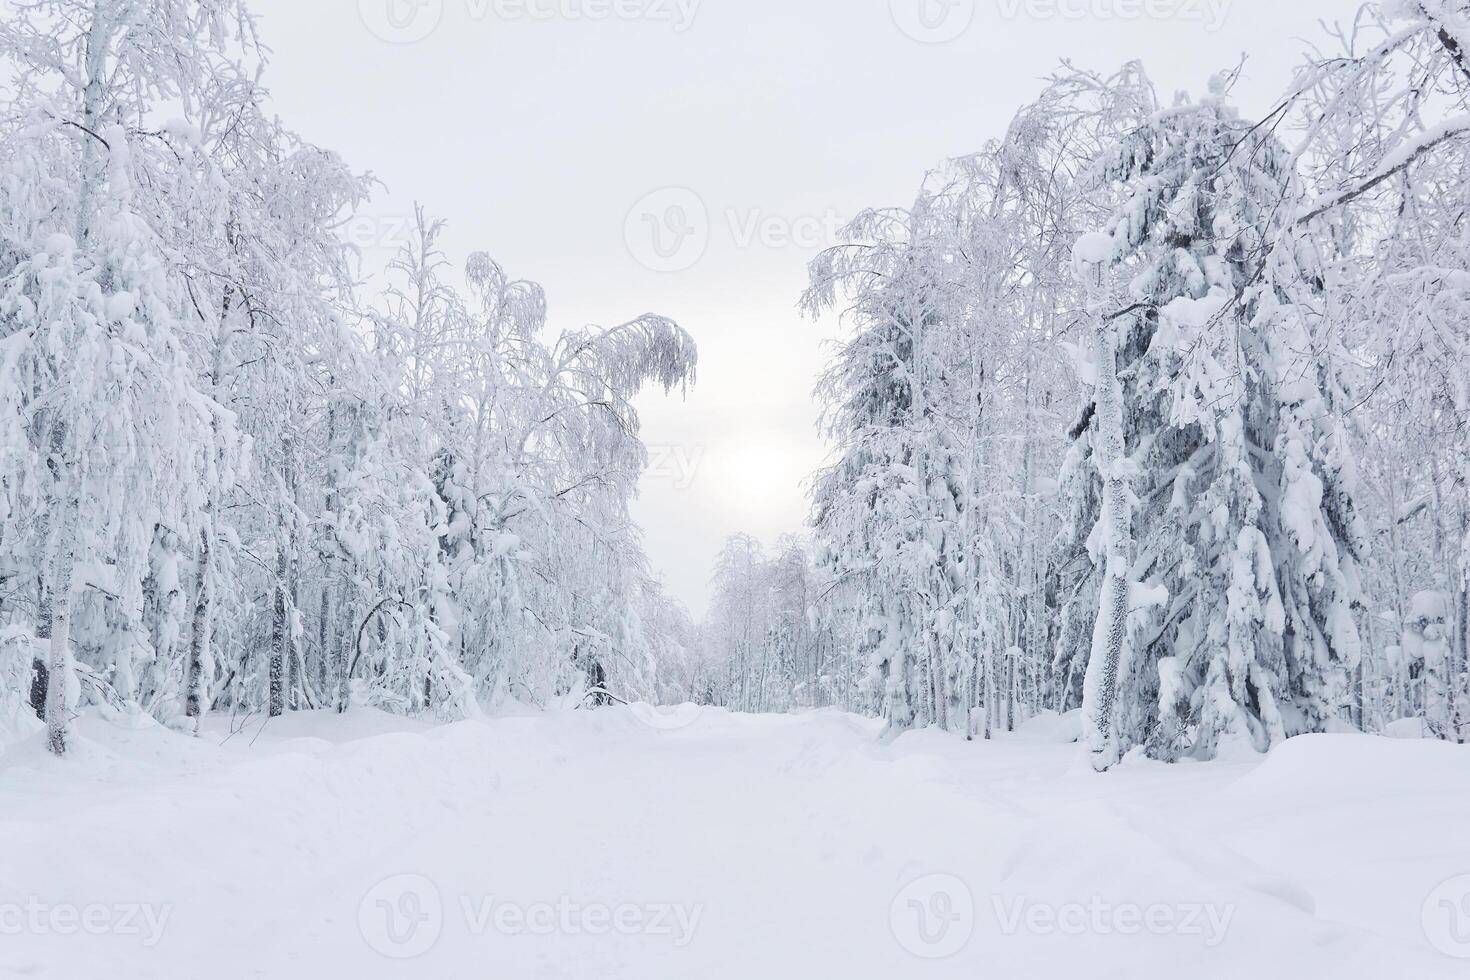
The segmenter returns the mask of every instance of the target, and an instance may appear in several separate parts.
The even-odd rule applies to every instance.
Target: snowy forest
[[[0,906],[0,978],[545,978],[956,977],[1455,979],[1470,956],[1470,0],[1353,0],[1280,59],[1297,0],[1209,0],[1225,42],[1188,21],[1206,0],[1085,0],[1089,22],[1028,0],[936,5],[990,25],[935,26],[933,0],[707,0],[356,0],[0,0]],[[811,201],[722,214],[705,203],[779,184],[862,199],[812,247],[765,247],[776,211],[816,228]],[[696,489],[658,487],[660,458],[696,466],[708,441],[751,450]],[[718,173],[646,195],[667,211],[622,210],[644,187],[711,158]],[[355,231],[392,194],[403,231],[366,245]],[[761,324],[769,292],[811,338]],[[1220,50],[1258,34],[1275,71]],[[363,145],[424,185],[388,188]],[[787,453],[781,426],[795,415],[817,450]],[[1200,71],[1198,91],[1170,91],[1184,60]]]
[[[1200,96],[1160,94],[1137,62],[1105,75],[1064,64],[998,140],[929,174],[911,206],[872,208],[844,229],[844,242],[813,261],[806,311],[840,311],[847,329],[817,390],[837,461],[816,477],[811,533],[768,558],[748,538],[733,538],[717,569],[717,601],[699,664],[720,702],[755,710],[831,704],[884,715],[891,733],[932,725],[982,738],[1045,710],[1084,709],[1089,749],[1102,770],[1136,749],[1156,759],[1211,758],[1228,735],[1264,751],[1299,733],[1389,729],[1460,742],[1470,733],[1470,339],[1465,182],[1470,178],[1470,7],[1445,1],[1371,6],[1304,61],[1290,89],[1263,119],[1242,118],[1229,99],[1238,68],[1220,73]]]
[[[816,390],[835,461],[814,478],[811,526],[767,553],[753,537],[733,537],[717,562],[712,613],[698,628],[652,574],[628,510],[647,457],[633,400],[647,387],[674,393],[695,381],[696,345],[682,327],[653,313],[616,327],[550,331],[543,292],[482,254],[451,258],[438,245],[443,222],[423,212],[379,289],[365,286],[342,228],[374,190],[373,178],[295,134],[265,109],[267,52],[239,1],[48,0],[20,5],[0,28],[11,84],[0,143],[0,583],[0,693],[12,728],[45,719],[57,754],[80,707],[143,714],[187,732],[210,712],[250,715],[365,704],[449,721],[508,699],[690,702],[760,712],[831,706],[884,717],[890,734],[931,725],[980,738],[1046,710],[1084,709],[1088,747],[1102,770],[1139,748],[1155,759],[1208,758],[1232,735],[1263,751],[1298,733],[1402,726],[1458,742],[1470,732],[1470,319],[1465,181],[1470,180],[1470,15],[1452,0],[1370,6],[1308,55],[1272,113],[1252,120],[1231,107],[1232,69],[1197,96],[1159,93],[1140,63],[1102,74],[1063,64],[998,139],[929,173],[912,205],[866,210],[811,265],[805,312],[839,314],[844,333]]]
[[[140,713],[189,731],[210,711],[269,714],[361,702],[407,713],[459,719],[477,714],[481,697],[544,698],[578,683],[642,690],[665,647],[680,642],[684,623],[651,578],[627,509],[645,459],[633,397],[647,385],[676,390],[695,378],[696,344],[676,323],[652,314],[618,326],[547,333],[544,293],[478,253],[456,265],[437,245],[443,223],[422,213],[380,296],[360,289],[354,253],[342,229],[374,187],[371,178],[288,130],[263,107],[265,54],[249,12],[239,2],[58,2],[26,3],[0,25],[0,47],[16,80],[5,108],[0,213],[5,232],[0,309],[0,490],[0,667],[8,717],[46,716],[53,751],[65,752],[68,720],[80,704]]]

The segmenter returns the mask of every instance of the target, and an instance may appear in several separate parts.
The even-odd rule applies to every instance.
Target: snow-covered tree
[[[159,531],[191,537],[202,523],[206,501],[222,476],[219,458],[230,441],[230,419],[199,381],[188,356],[187,338],[196,315],[176,245],[189,244],[189,232],[201,219],[193,199],[178,190],[192,132],[187,123],[159,116],[165,104],[192,108],[212,82],[227,47],[251,43],[251,24],[237,4],[172,2],[144,6],[122,0],[44,0],[19,6],[0,26],[0,53],[17,82],[4,111],[7,128],[0,186],[0,231],[5,237],[0,299],[5,353],[0,363],[7,532],[0,535],[10,547],[24,547],[45,571],[35,590],[34,626],[49,640],[47,713],[52,751],[62,754],[79,693],[72,643],[83,639],[76,615],[104,607],[112,638],[98,644],[118,698],[136,700],[143,590]]]
[[[1153,601],[1169,595],[1167,604],[1141,617],[1142,640],[1120,679],[1117,725],[1121,750],[1143,744],[1165,759],[1187,752],[1208,758],[1226,733],[1242,734],[1262,749],[1298,732],[1323,730],[1347,703],[1348,678],[1357,665],[1361,647],[1354,618],[1362,535],[1354,509],[1355,475],[1327,400],[1340,389],[1328,366],[1312,363],[1307,353],[1320,315],[1320,276],[1280,215],[1303,195],[1286,146],[1238,117],[1225,100],[1222,77],[1208,99],[1163,110],[1104,153],[1096,174],[1119,199],[1107,232],[1133,277],[1123,309],[1102,315],[1120,320],[1127,466],[1141,476],[1134,483],[1138,548],[1131,574]],[[1094,425],[1103,425],[1101,392]]]
[[[64,752],[70,720],[83,701],[152,715],[196,733],[211,708],[270,715],[331,704],[343,711],[357,695],[402,710],[462,717],[500,696],[547,700],[578,686],[657,687],[657,657],[688,630],[652,581],[628,505],[647,460],[632,400],[649,384],[670,390],[693,381],[696,353],[688,334],[661,316],[547,337],[540,287],[511,279],[488,257],[471,256],[462,289],[451,285],[431,221],[391,271],[398,284],[383,298],[357,282],[345,228],[371,187],[335,155],[294,135],[265,110],[265,54],[238,0],[40,0],[15,6],[0,21],[0,55],[13,82],[0,118],[0,556],[3,669],[37,690],[55,751]]]

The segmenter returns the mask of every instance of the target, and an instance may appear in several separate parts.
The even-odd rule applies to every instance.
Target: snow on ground
[[[1464,749],[1428,742],[1337,735],[1295,740],[1268,758],[1169,767],[1136,761],[1100,777],[1080,761],[1072,719],[1041,718],[1018,735],[986,745],[920,732],[884,746],[872,722],[832,712],[781,718],[623,708],[507,718],[435,728],[363,710],[345,716],[303,715],[236,731],[222,718],[199,740],[87,718],[76,757],[60,763],[30,740],[0,754],[0,975],[47,978],[476,978],[720,978],[1127,977],[1462,978],[1469,973],[1470,914],[1470,804],[1470,758]]]

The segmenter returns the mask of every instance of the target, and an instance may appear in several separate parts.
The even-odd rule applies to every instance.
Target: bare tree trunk
[[[1018,646],[1008,651],[1007,660],[1007,669],[1006,728],[1007,732],[1014,732],[1015,728],[1016,663],[1017,655],[1021,652]]]
[[[209,691],[209,645],[211,632],[213,537],[212,515],[207,514],[204,529],[200,532],[197,565],[198,579],[192,621],[192,632],[185,675],[186,692],[185,715],[191,720],[193,733],[197,735],[210,702]]]
[[[993,655],[986,651],[982,656],[983,665],[984,713],[984,740],[989,741],[993,739],[993,735],[995,715],[995,692]]]
[[[1451,642],[1451,686],[1460,694],[1455,703],[1457,708],[1452,714],[1454,727],[1453,738],[1457,744],[1465,744],[1465,717],[1470,708],[1466,701],[1470,694],[1464,685],[1470,677],[1470,640],[1470,565],[1462,564],[1459,578],[1458,615],[1459,625],[1457,643]],[[1461,534],[1464,547],[1470,548],[1470,509],[1461,499]],[[1470,555],[1465,560],[1470,562]]]
[[[1396,626],[1395,642],[1402,648],[1404,641],[1404,627],[1407,617],[1407,599],[1402,555],[1401,530],[1402,523],[1398,516],[1402,510],[1397,481],[1388,482],[1389,506],[1388,534],[1391,560],[1390,565],[1394,593],[1393,598]],[[1406,667],[1392,672],[1392,681],[1394,692],[1393,718],[1403,717],[1411,712],[1413,702],[1410,682]]]
[[[1455,669],[1457,673],[1455,684],[1463,686],[1470,670],[1470,584],[1462,584],[1460,592],[1459,612],[1460,624],[1460,652],[1455,658],[1456,662]],[[1462,706],[1457,718],[1455,741],[1459,744],[1465,744],[1465,716],[1464,699],[1459,702]],[[1462,686],[1461,693],[1470,696]]]
[[[30,699],[32,709],[40,720],[46,721],[46,703],[49,686],[49,670],[46,660],[36,656],[33,660]],[[48,585],[44,571],[37,578],[38,608],[36,630],[36,639],[45,641],[48,648],[51,635],[52,612]]]
[[[288,644],[288,664],[287,703],[289,710],[296,711],[302,710],[306,702],[306,672],[305,665],[306,651],[302,639],[294,628],[295,624],[288,622],[287,638]],[[300,561],[291,562],[291,578],[288,592],[292,598],[292,610],[301,610]],[[300,549],[296,548],[296,554],[300,555]]]
[[[280,543],[276,567],[276,579],[273,589],[273,609],[271,643],[268,667],[268,709],[270,717],[278,717],[284,714],[286,701],[285,694],[286,659],[288,655],[289,633],[287,622],[287,594],[286,590],[287,562],[284,543]]]
[[[65,756],[70,736],[71,712],[68,690],[74,678],[70,647],[70,630],[79,517],[77,499],[73,496],[62,503],[58,537],[51,567],[51,580],[48,591],[51,597],[51,619],[46,700],[46,718],[48,729],[48,748],[57,756]]]
[[[350,666],[347,644],[337,633],[339,626],[337,622],[339,597],[331,575],[327,575],[322,590],[320,605],[319,637],[321,665],[322,697],[334,705],[338,713],[346,712],[350,700],[347,673]],[[325,508],[332,521],[331,536],[323,551],[323,564],[329,571],[332,567],[331,558],[335,557],[345,562],[346,556],[339,546],[340,493],[338,468],[334,465],[328,467]],[[339,408],[334,404],[328,412],[328,444],[334,453],[343,453],[337,446],[339,425]],[[351,429],[350,420],[346,428]]]
[[[936,639],[926,627],[923,632],[926,655],[925,659],[929,693],[932,704],[932,722],[942,729],[948,729],[948,719],[946,714]]]
[[[1445,502],[1443,496],[1443,475],[1437,455],[1430,453],[1434,505],[1432,526],[1436,564],[1443,576],[1443,588],[1437,590],[1444,596],[1446,625],[1451,631],[1447,639],[1442,675],[1436,678],[1426,664],[1425,674],[1426,715],[1434,714],[1428,709],[1432,701],[1439,708],[1440,718],[1427,718],[1442,739],[1458,741],[1456,692],[1459,637],[1453,626],[1456,582],[1461,579],[1448,539],[1453,532],[1445,526]]]
[[[1103,536],[1105,572],[1084,689],[1084,736],[1095,771],[1108,771],[1120,761],[1116,703],[1127,637],[1130,590],[1128,578],[1132,546],[1132,518],[1123,468],[1126,454],[1122,387],[1118,376],[1115,334],[1105,319],[1106,291],[1104,287],[1105,269],[1096,269],[1096,281],[1089,281],[1090,331],[1096,356],[1097,378],[1095,390],[1097,438],[1094,454],[1104,483]]]
[[[969,625],[965,634],[966,652],[970,662],[969,695],[966,711],[966,731],[968,740],[973,740],[976,734],[975,721],[975,713],[979,708],[982,696],[982,669],[980,658],[979,646],[976,641],[974,589],[972,584],[967,602],[969,610]]]

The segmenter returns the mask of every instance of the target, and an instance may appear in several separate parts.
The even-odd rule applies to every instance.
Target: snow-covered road
[[[1470,923],[1470,845],[1470,755],[1450,746],[1348,736],[1295,740],[1270,758],[1168,768],[1138,761],[1102,778],[1080,768],[1063,719],[1043,719],[1013,738],[978,745],[927,732],[880,746],[873,723],[832,712],[780,718],[617,709],[427,727],[362,710],[343,719],[308,714],[230,735],[223,719],[200,741],[86,719],[77,757],[59,763],[28,742],[0,753],[0,975],[77,980],[84,978],[579,978],[719,978],[1126,977],[1464,978],[1470,971]]]

